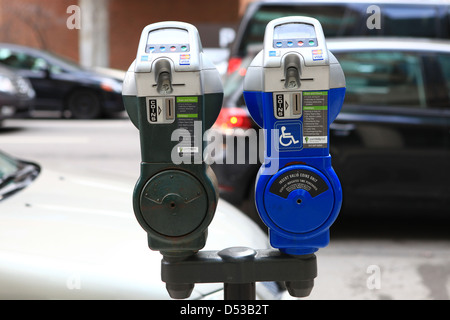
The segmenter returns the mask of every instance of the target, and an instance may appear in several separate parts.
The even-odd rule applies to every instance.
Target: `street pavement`
[[[318,273],[312,293],[306,300],[327,299],[362,300],[448,300],[450,296],[450,217],[435,217],[429,212],[424,212],[422,216],[410,216],[404,213],[369,216],[363,213],[350,215],[342,211],[331,231],[331,241],[329,246],[317,252]],[[39,163],[43,168],[79,174],[92,174],[129,183],[131,189],[139,175],[140,156],[138,131],[124,115],[123,118],[88,121],[53,119],[28,119],[6,120],[0,131],[0,150],[14,156]]]

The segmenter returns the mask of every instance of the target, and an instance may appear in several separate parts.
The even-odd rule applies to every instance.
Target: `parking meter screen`
[[[317,42],[315,30],[313,25],[301,23],[290,23],[277,26],[274,29],[273,36],[274,42],[273,44],[274,48],[300,47],[309,46],[317,46]]]
[[[146,51],[147,53],[182,52],[189,52],[189,35],[187,30],[176,28],[166,28],[162,29],[155,30],[149,33],[147,42]],[[167,40],[170,39],[170,42]]]

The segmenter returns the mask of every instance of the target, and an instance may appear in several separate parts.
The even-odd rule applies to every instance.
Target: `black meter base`
[[[268,281],[285,282],[286,288],[292,297],[306,297],[311,293],[314,283],[314,279],[317,275],[317,260],[315,255],[311,254],[299,256],[287,255],[275,249],[266,249],[256,250],[245,247],[232,247],[218,251],[201,251],[186,258],[175,259],[163,256],[161,267],[161,276],[171,297],[175,299],[185,299],[189,297],[196,283],[224,283],[224,300],[255,300],[255,282],[264,282]]]
[[[200,250],[205,246],[207,237],[207,229],[214,215],[218,199],[218,193],[217,180],[211,168],[204,164],[188,165],[171,165],[164,163],[151,163],[141,162],[141,175],[135,186],[133,197],[133,207],[135,215],[142,228],[147,232],[149,246],[152,250],[159,251],[164,255],[179,256],[190,255]]]

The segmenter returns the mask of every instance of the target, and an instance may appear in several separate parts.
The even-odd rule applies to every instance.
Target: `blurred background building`
[[[172,20],[182,21],[194,24],[199,30],[204,47],[216,47],[225,46],[230,33],[237,28],[241,17],[249,0],[228,0],[224,1],[196,0],[148,1],[138,0],[0,0],[0,42],[14,43],[47,50],[79,62],[83,65],[126,69],[134,58],[141,31],[145,26],[154,22]],[[68,23],[73,25],[73,19],[77,19],[77,11],[67,10],[72,4],[79,7],[80,28],[69,28]],[[222,42],[219,44],[221,31],[222,30]],[[223,30],[229,30],[228,35]]]

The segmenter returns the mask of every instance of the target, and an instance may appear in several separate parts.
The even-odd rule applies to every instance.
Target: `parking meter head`
[[[141,173],[133,194],[133,206],[138,221],[148,234],[149,247],[171,256],[184,255],[188,252],[196,252],[204,246],[206,240],[207,228],[213,217],[218,197],[217,182],[213,172],[205,163],[203,156],[204,145],[203,134],[215,121],[220,111],[223,97],[223,89],[219,73],[211,61],[204,55],[198,31],[193,25],[181,22],[169,21],[155,23],[147,26],[142,30],[136,57],[126,73],[123,86],[123,99],[126,110],[132,122],[139,130],[141,151]]]
[[[329,229],[339,213],[342,201],[342,192],[339,180],[331,166],[329,128],[341,109],[345,93],[345,77],[339,63],[332,53],[328,51],[322,28],[318,20],[308,17],[295,16],[272,20],[266,27],[263,48],[256,56],[248,68],[244,81],[244,96],[249,112],[257,124],[265,129],[265,161],[260,170],[256,181],[255,196],[256,207],[263,221],[269,228],[271,245],[289,254],[307,254],[327,245],[329,241]]]

